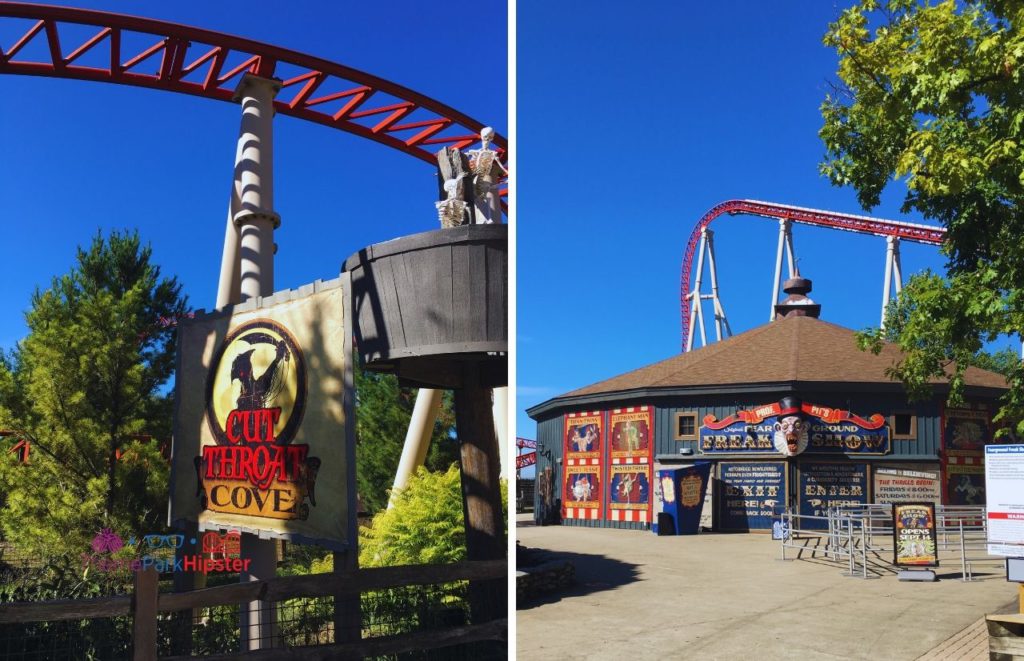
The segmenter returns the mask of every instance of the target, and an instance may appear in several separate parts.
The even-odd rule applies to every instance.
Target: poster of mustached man
[[[599,479],[603,472],[602,468],[604,417],[603,412],[580,412],[566,414],[564,424],[564,453],[565,477],[563,489],[563,519],[581,518],[586,519],[595,519],[599,517],[601,506],[601,490],[599,486]]]

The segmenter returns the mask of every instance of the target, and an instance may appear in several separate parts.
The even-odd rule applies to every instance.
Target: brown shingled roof
[[[885,373],[903,354],[895,344],[886,344],[878,355],[857,349],[855,331],[811,317],[790,316],[709,345],[565,394],[559,398],[641,389],[791,382],[893,383]],[[1004,389],[1008,387],[1005,376],[970,366],[965,373],[965,385]],[[944,383],[936,378],[933,383]]]

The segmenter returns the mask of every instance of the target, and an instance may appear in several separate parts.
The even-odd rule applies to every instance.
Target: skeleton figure
[[[498,192],[499,186],[498,181],[504,176],[508,177],[508,170],[501,164],[497,151],[490,148],[490,144],[494,137],[495,133],[492,127],[484,127],[480,132],[481,142],[481,148],[469,151],[471,169],[474,176],[474,190],[477,210],[480,216],[478,221],[486,224],[501,223],[500,197]]]
[[[467,224],[468,219],[466,202],[461,199],[461,180],[449,179],[444,182],[444,189],[447,195],[447,199],[434,203],[438,213],[438,218],[442,227],[449,228]]]
[[[441,198],[435,205],[442,228],[449,228],[473,223],[472,190],[467,187],[465,182],[471,174],[466,156],[457,149],[451,147],[440,150],[437,154]]]

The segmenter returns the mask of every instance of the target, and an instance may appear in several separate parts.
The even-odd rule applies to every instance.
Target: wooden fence
[[[152,569],[135,573],[134,594],[78,600],[62,600],[0,604],[0,624],[88,619],[132,615],[132,643],[133,660],[157,659],[157,625],[159,613],[237,604],[253,601],[276,602],[297,598],[356,596],[363,592],[411,586],[447,583],[458,581],[494,581],[507,578],[507,562],[502,560],[464,562],[448,565],[425,565],[360,569],[322,574],[292,576],[213,587],[188,592],[162,593],[158,592],[158,574]],[[163,657],[167,661],[201,657],[204,661],[241,660],[356,658],[437,648],[483,641],[507,641],[507,617],[439,631],[410,633],[315,646],[271,649],[196,657]]]

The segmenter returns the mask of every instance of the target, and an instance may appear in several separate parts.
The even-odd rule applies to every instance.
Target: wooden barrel
[[[395,373],[404,385],[451,388],[473,385],[495,387],[507,385],[508,289],[507,225],[470,225],[430,231],[366,247],[344,261],[343,270],[351,273],[357,353],[367,369]]]

